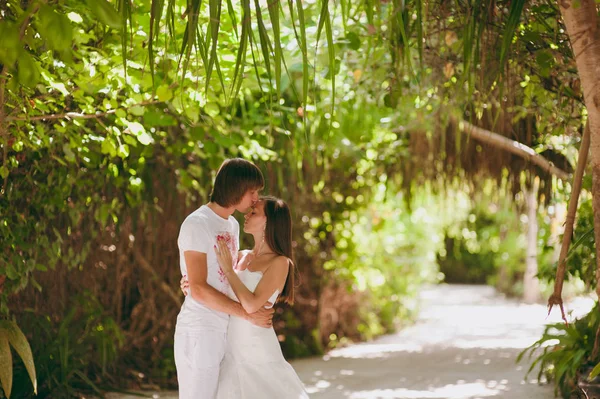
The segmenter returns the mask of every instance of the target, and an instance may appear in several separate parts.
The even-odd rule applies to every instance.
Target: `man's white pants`
[[[179,399],[211,399],[215,398],[217,391],[219,376],[220,364],[224,356],[226,347],[226,333],[213,331],[200,331],[192,333],[176,332],[174,342],[174,354],[179,387]]]

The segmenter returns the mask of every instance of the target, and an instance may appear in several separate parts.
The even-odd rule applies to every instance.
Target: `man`
[[[229,284],[218,264],[214,249],[218,237],[223,237],[235,260],[237,258],[239,243],[239,224],[232,215],[235,211],[246,212],[258,199],[258,193],[264,186],[264,179],[259,169],[253,163],[237,158],[227,160],[222,164],[216,176],[209,203],[192,212],[184,221],[181,227],[178,239],[181,273],[189,279],[189,292],[178,316],[175,334],[175,360],[178,377],[180,399],[212,399],[216,393],[218,382],[220,364],[225,352],[229,315],[242,317],[261,327],[271,327],[273,310],[262,309],[252,314],[247,314],[239,303],[232,300],[226,295],[229,289]]]

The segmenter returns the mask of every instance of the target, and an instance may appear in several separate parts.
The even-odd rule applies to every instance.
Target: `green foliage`
[[[110,375],[115,372],[115,365],[124,342],[124,336],[121,329],[93,295],[85,293],[73,300],[73,307],[57,321],[46,315],[39,315],[29,311],[21,315],[19,323],[32,329],[29,338],[37,365],[40,397],[67,398],[77,396],[77,392],[92,392],[99,393],[108,387]],[[23,368],[17,367],[15,374],[16,388],[15,397],[25,397],[31,394],[31,388],[22,382],[25,377]]]
[[[428,193],[422,193],[413,201],[419,207],[415,215],[408,212],[405,200],[397,196],[386,200],[381,199],[371,202],[368,207],[347,212],[343,223],[333,223],[333,232],[337,238],[337,244],[331,258],[324,263],[324,269],[332,272],[336,275],[349,280],[353,294],[365,298],[360,305],[360,322],[357,327],[360,339],[371,339],[378,335],[395,331],[402,323],[407,322],[415,316],[416,310],[414,300],[418,288],[422,283],[435,281],[437,272],[434,260],[440,241],[438,237],[443,221],[433,219],[429,213],[436,204],[431,203],[428,211],[421,202],[427,201]],[[338,333],[329,345],[337,345]],[[312,219],[311,224],[316,225],[318,220]]]
[[[33,392],[37,395],[37,382],[35,366],[30,346],[24,334],[14,321],[4,320],[0,320],[0,383],[6,397],[10,398],[12,390],[13,376],[13,364],[11,350],[11,345],[19,356],[25,367],[33,387]]]
[[[445,276],[445,281],[452,283],[490,283],[496,285],[504,292],[515,294],[515,285],[520,279],[524,270],[525,249],[524,244],[524,232],[514,205],[506,198],[493,201],[482,195],[472,202],[472,207],[462,221],[451,226],[446,233],[444,250],[439,258],[440,270]]]
[[[534,147],[540,152],[550,145],[571,152],[571,143],[559,136],[578,124],[571,99],[579,97],[564,59],[571,56],[553,7],[512,4],[510,15],[486,9],[485,15],[497,15],[492,24],[482,17],[485,2],[476,2],[466,14],[458,3],[432,9],[420,1],[386,4],[375,2],[274,2],[266,11],[258,1],[226,2],[192,1],[185,8],[180,2],[159,0],[144,2],[98,0],[45,2],[9,0],[1,5],[0,162],[0,277],[0,313],[14,313],[33,346],[42,397],[102,389],[99,382],[116,381],[117,367],[146,369],[162,383],[173,380],[172,331],[176,310],[168,289],[178,281],[173,228],[191,208],[206,200],[214,172],[225,157],[243,156],[261,165],[267,177],[268,191],[289,201],[295,213],[294,230],[303,282],[299,289],[305,302],[281,314],[284,353],[292,357],[323,352],[323,348],[388,332],[409,321],[416,308],[412,298],[420,282],[437,280],[435,254],[443,247],[442,232],[447,230],[457,238],[463,231],[455,228],[463,214],[440,220],[437,210],[450,206],[431,190],[413,190],[404,168],[413,151],[406,131],[415,128],[430,140],[435,111],[444,105],[481,116],[486,108],[505,99],[493,90],[500,74],[497,60],[506,58],[506,69],[523,79],[513,93],[525,100],[509,103],[520,120],[534,113],[543,136]],[[475,211],[475,222],[464,223],[470,238],[460,238],[461,254],[481,260],[491,269],[499,267],[490,257],[508,252],[507,263],[519,265],[520,247],[512,236],[497,248],[490,243],[507,217]],[[480,51],[494,46],[504,36],[502,54]],[[16,366],[15,381],[29,378],[24,366]],[[38,294],[47,299],[61,289],[61,294],[38,309]],[[139,267],[139,254],[148,257],[151,271]],[[339,315],[337,323],[327,319],[328,314]],[[125,336],[132,347],[121,346]],[[533,46],[534,58],[524,46]],[[475,85],[479,72],[483,83]]]
[[[244,77],[243,91],[241,81],[244,65],[223,55],[213,66],[225,82],[239,82],[239,103],[229,110],[228,89],[208,80],[208,72],[193,67],[215,48],[208,36],[194,38],[194,45],[211,44],[189,54],[189,74],[179,75],[179,48],[157,31],[153,44],[154,77],[147,72],[143,58],[150,23],[148,6],[141,4],[135,10],[128,61],[124,72],[120,60],[124,53],[117,28],[122,27],[105,3],[51,4],[33,19],[33,32],[44,30],[60,16],[67,16],[72,30],[71,56],[54,57],[69,36],[50,39],[53,51],[45,51],[46,42],[32,48],[40,67],[40,84],[31,88],[9,86],[8,107],[15,110],[6,120],[12,136],[0,136],[5,154],[2,172],[0,208],[12,210],[3,214],[0,229],[6,250],[1,252],[0,272],[7,274],[0,297],[4,313],[16,312],[34,347],[42,396],[100,389],[99,380],[110,380],[113,351],[107,351],[105,367],[96,364],[103,356],[97,349],[85,351],[94,345],[119,348],[119,330],[136,337],[142,308],[148,313],[165,302],[161,291],[151,299],[140,300],[140,292],[158,292],[158,283],[141,275],[135,290],[124,293],[123,303],[112,301],[119,293],[95,294],[100,305],[115,318],[115,328],[97,337],[92,329],[80,339],[76,331],[82,329],[77,295],[81,289],[74,284],[64,302],[44,315],[31,315],[24,309],[36,295],[33,286],[45,297],[56,291],[50,274],[77,281],[79,273],[94,274],[99,266],[98,256],[113,244],[119,245],[120,231],[127,231],[134,239],[130,245],[144,247],[147,238],[135,226],[157,232],[161,213],[176,210],[169,221],[182,218],[183,209],[206,199],[214,172],[225,157],[243,156],[261,163],[268,162],[265,173],[273,177],[268,188],[290,201],[297,214],[298,253],[302,253],[305,295],[316,303],[330,282],[354,283],[364,278],[329,270],[322,274],[323,254],[332,253],[340,242],[340,252],[355,256],[354,249],[341,246],[356,237],[345,237],[345,219],[364,210],[376,181],[377,159],[371,155],[357,167],[355,158],[363,152],[393,155],[394,134],[373,134],[388,113],[378,107],[378,92],[362,95],[353,75],[339,62],[341,79],[355,87],[354,99],[331,114],[331,105],[337,102],[320,82],[335,79],[332,74],[308,65],[306,47],[315,41],[315,32],[297,27],[303,44],[286,55],[289,65],[287,77],[282,71],[279,99],[271,90],[272,79],[262,62],[255,63],[257,77]],[[315,321],[308,318],[306,308],[288,310],[285,317],[286,355],[301,356],[321,352],[332,332],[340,337],[355,333],[354,325],[320,328],[318,304]],[[168,355],[174,308],[171,304],[168,317],[155,321],[166,332],[159,337],[149,334],[133,348],[122,349],[121,365],[136,363],[165,379],[173,379],[173,365],[153,361]],[[401,303],[410,283],[396,275],[397,299],[393,307],[382,306],[381,315],[369,315],[369,324],[386,326],[365,329],[364,337],[392,329],[395,317],[407,315]],[[217,53],[226,54],[236,35],[228,27],[235,22],[231,15],[221,21]],[[296,3],[295,11],[308,21],[317,22],[318,10]],[[173,285],[176,269],[170,266],[162,276]],[[173,25],[175,38],[186,37],[183,25]],[[250,36],[251,19],[236,15]],[[281,40],[292,41],[296,34],[282,29]],[[307,84],[306,71],[317,74],[319,82]],[[312,220],[321,217],[330,221],[313,227]],[[342,130],[337,119],[346,116],[347,129]],[[331,57],[333,44],[318,53]],[[124,248],[118,257],[132,256],[129,246]],[[105,261],[112,272],[119,260]],[[200,12],[199,23],[208,23],[208,16]],[[324,25],[326,36],[332,37],[332,27]],[[355,111],[369,109],[366,118]],[[16,293],[24,300],[11,303]],[[137,274],[136,263],[126,262]],[[297,93],[303,93],[307,101],[301,102]],[[121,311],[130,316],[116,320]],[[382,304],[384,296],[377,294],[377,303]],[[32,338],[31,331],[46,331]],[[169,263],[163,258],[152,265]],[[6,15],[18,20],[18,12]],[[104,368],[109,376],[98,377]],[[344,48],[340,54],[357,50]],[[159,185],[167,182],[166,193]],[[310,223],[301,222],[306,214]],[[357,309],[348,307],[348,315]]]
[[[596,332],[600,324],[600,312],[597,304],[586,316],[567,326],[563,323],[552,324],[546,327],[542,337],[519,355],[518,362],[528,355],[530,359],[536,356],[529,369],[527,374],[538,368],[538,380],[544,375],[555,382],[555,393],[560,392],[564,399],[570,398],[572,394],[578,391],[577,383],[583,369],[587,369],[587,372],[583,372],[583,377],[589,376],[590,381],[595,379],[589,375],[595,363],[591,357],[595,340]]]
[[[577,213],[577,218],[570,248],[566,260],[566,271],[565,280],[568,281],[572,279],[583,281],[587,287],[595,287],[597,283],[596,278],[596,259],[595,238],[593,233],[594,227],[594,219],[591,199],[588,194],[583,193]],[[557,262],[545,262],[540,269],[540,276],[546,280],[554,281],[557,266]]]

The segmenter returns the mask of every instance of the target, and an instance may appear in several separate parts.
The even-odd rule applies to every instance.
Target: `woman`
[[[234,270],[234,262],[224,240],[218,237],[215,252],[222,270],[227,279],[236,298],[248,313],[253,313],[265,306],[270,307],[277,302],[284,302],[292,306],[294,299],[294,265],[292,260],[291,217],[289,208],[284,201],[271,197],[262,197],[246,216],[243,231],[254,236],[255,245],[253,251],[240,251]],[[220,372],[217,399],[258,399],[269,398],[286,399],[309,398],[302,383],[289,363],[285,361],[276,335],[273,328],[265,329],[254,325],[241,318],[232,316],[228,326],[226,351]]]

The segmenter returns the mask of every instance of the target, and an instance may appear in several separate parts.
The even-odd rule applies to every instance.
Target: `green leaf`
[[[7,262],[5,271],[7,279],[13,280],[13,281],[18,279],[19,277],[19,273],[18,275],[17,271],[12,263],[8,263]]]
[[[220,109],[218,105],[212,102],[210,102],[205,105],[204,109],[207,114],[212,117],[218,116],[220,112]]]
[[[350,32],[346,35],[346,39],[348,40],[348,47],[356,51],[360,49],[361,42],[359,36],[354,32]]]
[[[118,0],[118,12],[121,18],[122,26],[120,34],[121,38],[121,44],[123,67],[124,75],[127,76],[127,62],[128,58],[127,51],[127,45],[130,35],[133,36],[133,27],[132,8],[132,4],[131,0]],[[129,25],[130,31],[127,30]]]
[[[105,154],[109,155],[112,157],[116,156],[116,152],[117,148],[116,148],[115,144],[111,138],[112,137],[106,137],[102,143],[101,148],[102,153]]]
[[[2,39],[2,45],[0,45],[0,62],[12,68],[18,57],[19,51],[21,48],[21,42],[19,38],[18,28],[16,24],[5,21],[0,21],[0,36]]]
[[[275,0],[271,2],[270,1],[268,9],[270,17],[274,35],[274,44],[275,70],[275,77],[277,92],[279,98],[281,91],[281,81],[282,61],[282,57],[280,27],[279,15],[280,11],[280,0]]]
[[[4,334],[0,332],[0,336],[5,334],[8,340],[17,353],[21,358],[26,368],[33,386],[35,395],[37,392],[37,381],[35,367],[31,348],[27,339],[16,323],[12,321],[5,320],[0,322],[0,331],[4,329]]]
[[[4,391],[6,397],[10,398],[11,393],[12,389],[13,371],[13,367],[12,356],[7,336],[5,330],[0,328],[0,382]]]
[[[331,116],[329,126],[331,130],[331,122],[334,118],[335,102],[335,74],[337,73],[335,70],[336,66],[335,49],[333,38],[333,35],[331,23],[331,18],[328,12],[325,20],[325,24],[327,40],[328,44],[329,62],[329,68],[334,70],[333,76],[331,78],[331,91],[332,89],[331,98]]]
[[[234,8],[231,0],[227,0],[228,12],[229,16],[231,20],[234,31],[236,38],[238,38],[237,18],[236,17]]]
[[[101,204],[99,208],[96,210],[95,215],[96,220],[101,223],[102,226],[105,227],[110,211],[111,207],[110,204]]]
[[[321,10],[318,23],[316,40],[315,47],[318,47],[319,42],[324,24],[325,24],[325,20],[329,19],[329,13],[328,4],[327,0],[322,2]]]
[[[540,74],[544,77],[549,77],[551,68],[554,63],[554,57],[550,52],[546,50],[536,52],[536,61],[540,69]]]
[[[218,62],[217,51],[218,36],[220,27],[221,15],[221,0],[209,0],[209,12],[210,16],[209,29],[207,33],[207,41],[206,46],[208,49],[208,41],[212,41],[210,54],[208,57],[208,64],[206,67],[206,90],[208,91],[213,68],[216,62]],[[219,75],[223,88],[225,86],[221,76]]]
[[[94,15],[99,21],[112,28],[117,29],[122,29],[123,25],[121,17],[115,8],[106,0],[88,0],[87,2]]]
[[[259,0],[254,0],[255,5],[256,19],[257,24],[259,33],[260,45],[262,52],[266,70],[269,80],[270,84],[272,79],[272,74],[270,62],[270,53],[271,45],[269,37],[263,18]]]
[[[37,14],[38,21],[37,25],[38,31],[50,48],[59,51],[68,50],[72,44],[72,28],[70,20],[67,16],[55,12],[53,8],[47,5],[42,5]]]
[[[142,116],[145,114],[146,108],[147,107],[141,106],[134,106],[130,108],[129,107],[128,112],[131,114],[137,116]]]
[[[511,44],[520,20],[523,9],[524,8],[525,0],[515,0],[511,2],[508,21],[502,34],[503,40],[501,47],[500,56],[500,62],[499,69],[502,70],[507,59],[507,55],[510,49]]]
[[[308,99],[309,78],[307,44],[306,32],[305,25],[305,19],[304,12],[301,0],[296,0],[296,4],[298,12],[299,24],[301,35],[301,39],[300,37],[301,44],[303,63],[303,85],[302,102],[302,106],[306,108]],[[306,115],[306,112],[303,114]],[[303,118],[306,120],[306,117]]]
[[[150,60],[149,65],[153,83],[154,83],[154,42],[158,37],[160,30],[160,22],[164,7],[164,0],[151,0],[150,27],[150,33],[148,41],[149,59]]]
[[[8,177],[9,173],[9,171],[7,167],[5,166],[0,166],[0,176],[2,179],[6,179]]]
[[[139,143],[137,138],[127,134],[126,134],[122,136],[122,137],[125,143],[128,144],[133,147],[137,147],[138,143]],[[118,176],[118,171],[117,174]]]
[[[157,89],[156,93],[159,101],[164,102],[169,101],[173,96],[172,90],[170,89],[168,85],[162,85]]]
[[[423,9],[422,0],[417,0],[416,3],[417,15],[417,19],[415,22],[417,29],[417,37],[419,60],[420,65],[419,72],[420,70],[419,76],[419,80],[421,80],[422,74],[424,69],[423,58],[423,25],[424,25],[423,20]]]
[[[126,144],[120,144],[117,151],[117,155],[123,159],[128,157],[130,153],[129,146]]]
[[[76,370],[72,373],[82,379],[84,382],[96,392],[100,394],[101,392],[101,390],[83,373],[79,370]]]
[[[38,292],[42,292],[43,289],[42,288],[40,284],[32,277],[30,279],[30,283]]]
[[[328,2],[324,1],[322,5],[317,30],[316,47],[318,44],[323,27],[325,27],[328,47],[329,63],[329,70],[335,70],[335,52],[331,22],[331,17],[328,6]],[[332,92],[331,95],[331,116],[330,123],[333,119],[335,102],[335,76],[332,72],[331,81]],[[331,122],[329,125],[329,129],[331,129]]]
[[[183,59],[183,66],[181,70],[182,81],[186,74],[191,55],[192,49],[197,41],[198,18],[201,4],[201,0],[190,0],[188,4],[187,22],[180,53],[180,64]]]
[[[36,264],[36,270],[43,271],[43,272],[48,271],[48,268],[44,265],[40,264]]]
[[[239,45],[236,59],[236,63],[234,72],[230,98],[234,99],[240,91],[245,67],[246,53],[248,45],[249,37],[251,33],[250,6],[250,0],[241,0],[243,12],[242,17],[242,31]]]
[[[32,56],[25,51],[22,51],[19,57],[18,62],[18,79],[19,83],[25,86],[32,88],[36,85],[39,80],[40,76],[39,68]]]
[[[65,143],[63,146],[63,151],[65,154],[66,159],[73,162],[74,160],[75,162],[75,155],[72,150],[69,144]]]
[[[158,110],[152,110],[144,114],[144,124],[147,126],[157,127],[162,126],[172,126],[177,125],[177,120],[173,117]]]

